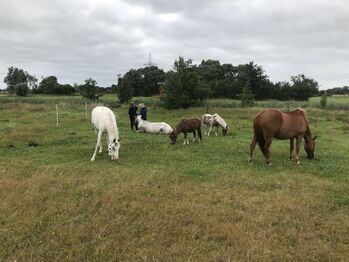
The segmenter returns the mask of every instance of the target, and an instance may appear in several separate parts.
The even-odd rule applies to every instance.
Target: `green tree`
[[[159,95],[159,83],[163,82],[165,79],[165,72],[161,69],[155,66],[149,66],[151,67],[146,67],[139,70],[141,74],[142,80],[143,78],[142,85],[143,89],[139,91],[139,95],[142,96],[148,96]]]
[[[20,83],[27,83],[27,87],[28,85],[31,87],[35,87],[37,81],[36,77],[31,75],[27,72],[22,69],[19,69],[15,67],[12,66],[8,68],[8,72],[4,79],[4,83],[8,84],[7,85],[7,89],[10,93],[14,93],[15,91],[15,85],[16,85]]]
[[[166,74],[166,78],[161,99],[164,104],[165,108],[186,108],[192,106],[199,105],[206,96],[207,90],[200,85],[199,78],[191,59],[185,61],[183,57],[179,57],[179,59],[175,61],[173,69]]]
[[[27,83],[25,82],[21,82],[23,83],[19,83],[15,85],[14,89],[17,96],[22,96],[24,97],[28,95],[30,91],[30,90]]]
[[[201,86],[208,89],[208,96],[212,98],[226,98],[228,97],[235,98],[237,93],[236,88],[236,68],[230,64],[223,64],[222,66],[218,60],[202,60],[201,65],[197,66],[196,70],[199,75],[200,81]]]
[[[270,87],[271,87],[271,83],[268,78],[268,77],[264,72],[263,67],[255,64],[253,63],[255,62],[250,62],[250,63],[238,66],[237,78],[238,84],[238,85],[241,92],[247,80],[248,81],[250,82],[251,90],[252,93],[255,94],[255,98],[258,100],[266,99],[270,97],[271,96],[271,92]]]
[[[246,107],[250,107],[254,105],[254,94],[252,94],[251,89],[251,85],[249,80],[248,80],[243,88],[242,92],[239,96],[241,103],[241,107],[245,108]]]
[[[127,78],[127,83],[131,85],[134,91],[133,96],[151,96],[159,94],[159,83],[163,82],[165,78],[165,72],[161,69],[155,66],[151,66],[143,68],[137,69],[131,69],[123,76]]]
[[[300,74],[296,76],[291,76],[291,83],[292,83],[291,87],[293,95],[292,95],[294,99],[299,100],[307,100],[312,96],[318,94],[318,89],[319,85],[318,82],[313,79],[305,77],[305,75],[304,74]]]
[[[102,97],[102,95],[99,91],[99,87],[97,86],[97,82],[91,78],[90,78],[86,80],[85,79],[85,84],[80,86],[80,92],[84,98],[87,98],[93,100],[98,100],[101,95]]]
[[[118,80],[117,96],[118,96],[120,103],[126,103],[132,99],[134,91],[134,89],[132,85],[132,80],[129,78],[133,77],[129,74],[126,74],[123,78]]]
[[[59,84],[56,76],[49,76],[47,77],[42,79],[34,93],[39,94],[55,94],[57,89],[58,89]]]

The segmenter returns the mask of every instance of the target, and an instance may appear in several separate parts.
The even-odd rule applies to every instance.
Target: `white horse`
[[[223,128],[222,129],[223,136],[225,136],[228,130],[228,126],[224,119],[216,113],[212,115],[208,114],[206,114],[202,115],[201,122],[205,129],[205,135],[207,135],[209,136],[212,129],[212,127],[216,127],[215,134],[217,137],[219,127]],[[208,132],[207,134],[206,131],[206,130],[209,126],[210,128]]]
[[[140,132],[147,133],[151,133],[160,134],[158,133],[170,134],[173,130],[171,127],[171,126],[164,122],[150,122],[146,121],[141,118],[141,115],[137,115],[136,120],[135,120],[138,126],[138,131]]]
[[[92,114],[91,121],[95,129],[97,136],[97,141],[95,150],[93,155],[90,161],[94,161],[95,159],[98,147],[101,154],[102,150],[101,138],[104,131],[107,131],[108,135],[108,155],[111,156],[111,160],[117,160],[119,157],[120,140],[119,137],[118,129],[115,116],[112,110],[106,107],[102,106],[97,106],[92,110]]]

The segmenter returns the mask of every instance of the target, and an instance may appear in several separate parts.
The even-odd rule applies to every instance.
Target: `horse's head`
[[[314,138],[310,138],[310,140],[305,140],[304,148],[307,153],[307,158],[309,159],[313,159],[314,157],[315,145],[315,141],[317,137],[316,135]]]
[[[222,128],[223,136],[225,136],[226,135],[228,130],[228,126],[224,127],[226,128]]]
[[[108,149],[108,155],[111,156],[111,160],[118,160],[119,158],[120,139],[116,140],[115,138],[110,144],[109,142]]]
[[[171,141],[171,142],[169,143],[174,144],[176,143],[177,135],[173,130],[169,135],[169,137]]]

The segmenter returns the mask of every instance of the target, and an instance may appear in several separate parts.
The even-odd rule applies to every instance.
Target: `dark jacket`
[[[137,112],[137,107],[135,106],[131,107],[129,107],[128,114],[129,116],[134,118],[135,116],[136,118]]]
[[[140,113],[141,117],[143,120],[147,120],[147,109],[145,106],[141,108]]]

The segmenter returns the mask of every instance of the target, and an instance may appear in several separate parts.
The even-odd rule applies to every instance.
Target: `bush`
[[[17,84],[16,84],[14,88],[15,90],[16,95],[19,96],[25,97],[29,94],[30,90],[27,83],[25,82]]]
[[[325,91],[324,95],[323,93],[320,100],[320,107],[321,109],[325,109],[327,106],[327,95]]]

